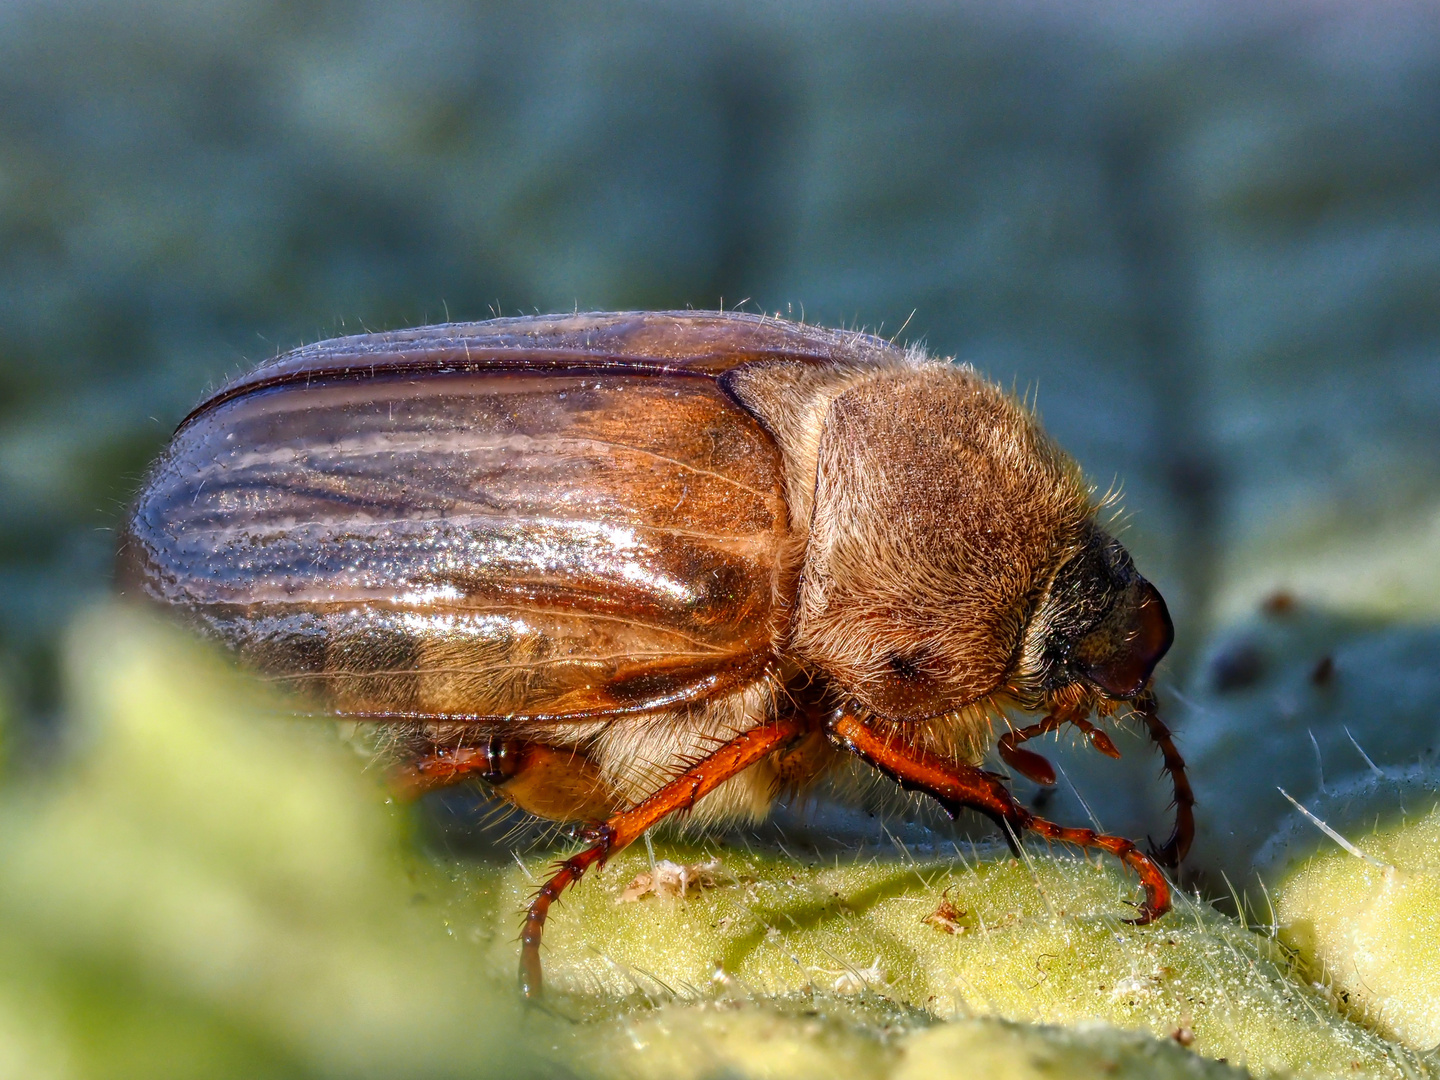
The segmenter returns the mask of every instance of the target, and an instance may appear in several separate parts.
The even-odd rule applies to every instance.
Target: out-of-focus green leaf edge
[[[649,864],[645,851],[627,851],[558,906],[547,935],[551,1009],[525,1008],[513,988],[517,917],[545,864],[536,857],[508,868],[433,861],[410,840],[410,812],[390,802],[377,775],[323,724],[296,721],[184,636],[134,611],[111,607],[92,612],[71,635],[68,741],[53,768],[7,779],[0,797],[0,1076],[798,1076],[1204,1076],[1232,1065],[1307,1076],[1416,1075],[1420,1060],[1342,1016],[1300,979],[1278,944],[1190,901],[1152,928],[1125,924],[1135,886],[1111,866],[1034,850],[1023,861],[831,862],[822,866],[738,847],[666,845],[656,856],[683,863],[715,860],[714,884],[682,899],[620,900],[622,887]],[[945,897],[954,918],[926,921]]]

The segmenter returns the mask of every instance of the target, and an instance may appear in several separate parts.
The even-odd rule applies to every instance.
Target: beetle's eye
[[[1129,698],[1143,690],[1156,666],[1173,643],[1173,627],[1165,602],[1153,585],[1138,577],[1122,594],[1098,626],[1075,644],[1073,659],[1085,677],[1114,697]]]
[[[1081,678],[1115,698],[1132,698],[1146,687],[1155,668],[1173,643],[1173,627],[1165,602],[1153,585],[1137,572],[1128,554],[1118,542],[1096,529],[1086,547],[1061,570],[1052,588],[1060,614],[1049,628],[1047,650],[1052,666],[1048,681],[1052,690]]]

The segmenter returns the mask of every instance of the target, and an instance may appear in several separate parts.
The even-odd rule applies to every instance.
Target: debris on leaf
[[[881,957],[876,955],[871,965],[863,968],[848,967],[842,970],[835,970],[824,968],[812,968],[812,972],[835,976],[832,992],[842,995],[854,995],[869,991],[883,991],[892,981],[890,973],[881,966]]]
[[[940,902],[935,911],[923,917],[921,922],[947,934],[963,933],[966,927],[960,920],[966,916],[968,912],[956,908],[949,898],[948,888],[942,895]]]
[[[1171,1038],[1182,1047],[1190,1047],[1193,1043],[1195,1038],[1193,1030],[1190,1025],[1194,1021],[1187,1015],[1181,1017],[1181,1022],[1171,1033]]]
[[[655,863],[652,870],[639,873],[624,889],[617,902],[628,903],[637,902],[649,894],[667,898],[685,897],[692,886],[698,889],[715,887],[718,883],[717,875],[722,867],[718,858],[713,858],[703,863],[680,864],[667,860],[662,860]]]

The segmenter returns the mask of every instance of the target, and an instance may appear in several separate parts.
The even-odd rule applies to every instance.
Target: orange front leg
[[[1173,786],[1176,820],[1170,836],[1160,848],[1152,852],[1155,858],[1164,865],[1173,867],[1186,857],[1194,837],[1194,814],[1195,798],[1187,777],[1183,759],[1174,745],[1168,727],[1159,719],[1154,694],[1148,693],[1134,703],[1135,711],[1145,722],[1152,740],[1161,751],[1165,770],[1170,774]]]
[[[520,978],[523,994],[536,999],[542,992],[542,974],[539,951],[544,925],[551,905],[569,885],[579,881],[588,868],[602,866],[609,857],[643,835],[647,829],[674,813],[688,811],[698,800],[729,779],[789,744],[807,731],[807,723],[799,717],[787,717],[737,735],[630,810],[615,814],[602,824],[586,830],[592,846],[561,862],[555,875],[541,887],[529,907],[523,927]]]
[[[944,759],[924,749],[909,745],[899,736],[880,734],[851,715],[841,712],[832,716],[827,727],[836,742],[899,782],[903,787],[933,796],[952,817],[962,808],[975,809],[1006,824],[1016,837],[1026,829],[1052,839],[1107,851],[1132,868],[1139,876],[1147,897],[1133,923],[1144,924],[1159,918],[1171,908],[1169,886],[1158,866],[1129,840],[1097,833],[1091,830],[1064,827],[1036,816],[1019,804],[999,777],[973,766]]]

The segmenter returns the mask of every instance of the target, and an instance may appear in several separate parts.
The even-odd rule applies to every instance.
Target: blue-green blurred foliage
[[[1047,422],[1102,486],[1124,479],[1132,545],[1177,612],[1182,664],[1227,578],[1227,554],[1301,508],[1317,528],[1412,514],[1435,504],[1440,485],[1440,40],[1429,4],[707,4],[493,4],[213,1],[56,4],[17,0],[0,11],[0,675],[31,716],[53,710],[53,641],[69,612],[106,583],[114,528],[148,460],[205,388],[286,346],[338,333],[528,310],[736,305],[906,333],[1038,395]]]

